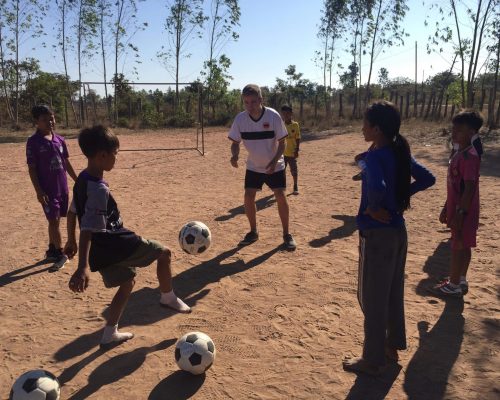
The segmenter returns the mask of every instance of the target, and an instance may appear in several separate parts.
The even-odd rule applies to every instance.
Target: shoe
[[[296,248],[296,243],[291,234],[285,234],[283,237],[285,247],[289,250],[295,250]]]
[[[49,245],[49,247],[47,251],[45,253],[45,260],[48,261],[57,261],[60,255],[53,245]]]
[[[468,293],[468,289],[469,285],[467,280],[461,280],[459,284],[461,289],[462,289],[462,294],[465,295]],[[446,282],[449,282],[450,278],[449,276],[444,276],[446,277],[442,277],[438,282],[440,284],[442,284]]]
[[[259,237],[258,233],[254,231],[249,231],[245,236],[239,243],[239,245],[247,245],[251,244],[255,242],[259,239]]]
[[[60,255],[53,265],[47,270],[50,272],[56,272],[62,269],[68,261],[69,260],[67,256],[63,254],[61,255]]]
[[[432,287],[428,289],[430,292],[434,294],[439,296],[452,297],[462,297],[463,295],[462,289],[460,286],[456,287],[452,287],[452,285],[449,281],[445,281]]]
[[[362,174],[360,171],[359,173],[353,176],[352,175],[352,180],[354,181],[358,181],[362,180]]]

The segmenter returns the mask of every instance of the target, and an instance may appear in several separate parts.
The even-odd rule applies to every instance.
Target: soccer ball
[[[179,243],[182,249],[189,254],[199,254],[203,252],[208,249],[211,243],[211,233],[209,229],[206,225],[201,222],[197,221],[191,221],[184,225],[181,229],[179,233]]]
[[[209,336],[201,332],[190,332],[180,338],[176,344],[175,353],[175,360],[180,369],[187,371],[195,375],[198,375],[203,373],[211,367],[215,359],[216,351],[214,343]]]
[[[56,377],[50,372],[43,370],[33,370],[23,374],[17,379],[12,387],[9,398],[9,400],[59,400],[60,396],[60,385]]]

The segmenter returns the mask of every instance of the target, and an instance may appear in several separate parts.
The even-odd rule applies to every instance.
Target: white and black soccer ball
[[[21,375],[14,383],[10,393],[9,400],[60,400],[60,385],[56,376],[49,372],[44,370],[32,370]]]
[[[180,369],[196,375],[202,374],[211,367],[215,359],[216,351],[214,343],[209,336],[201,332],[190,332],[180,338],[176,344],[175,353],[175,360]]]
[[[179,233],[179,243],[182,249],[186,252],[193,255],[202,253],[208,249],[211,243],[211,233],[209,229],[206,225],[201,222],[197,221],[191,221],[184,225],[181,229]]]

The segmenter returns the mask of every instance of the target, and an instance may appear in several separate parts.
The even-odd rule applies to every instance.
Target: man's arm
[[[69,160],[70,159],[66,159],[66,163],[67,171],[71,178],[72,178],[75,182],[77,178],[77,174],[76,174],[72,165]]]
[[[285,138],[284,138],[279,141],[277,150],[275,155],[266,168],[266,174],[270,174],[274,173],[277,161],[279,160],[283,153],[286,147]]]
[[[469,210],[472,200],[474,196],[475,188],[475,181],[465,180],[464,183],[464,191],[460,199],[458,211],[455,214],[451,222],[450,226],[458,231],[462,231],[463,223],[465,216]]]
[[[240,143],[232,140],[231,147],[231,154],[232,156],[230,160],[232,166],[236,168],[238,168],[238,163],[240,148]]]
[[[29,175],[32,183],[36,193],[38,201],[43,205],[48,205],[48,201],[49,201],[48,197],[42,189],[39,182],[37,174],[36,166],[31,164],[28,165]]]

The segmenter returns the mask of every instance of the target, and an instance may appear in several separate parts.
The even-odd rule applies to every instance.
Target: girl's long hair
[[[369,106],[366,110],[364,116],[368,123],[372,126],[378,126],[385,137],[390,141],[392,149],[394,153],[396,162],[396,186],[395,191],[398,210],[402,212],[406,210],[410,207],[411,160],[411,153],[409,143],[399,132],[401,121],[400,113],[397,108],[393,103],[386,101],[378,101]]]

